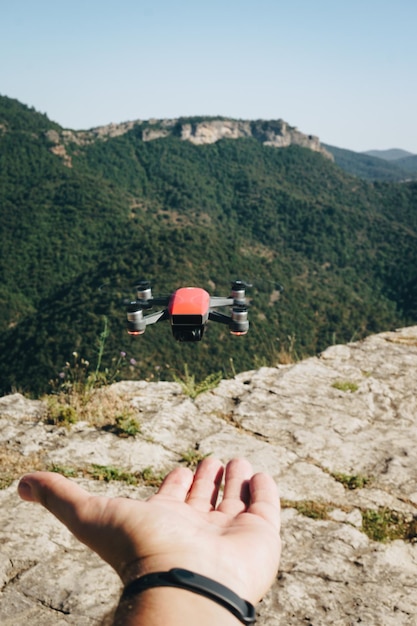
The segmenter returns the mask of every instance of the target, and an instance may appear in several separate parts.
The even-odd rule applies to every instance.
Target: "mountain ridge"
[[[380,158],[389,161],[395,161],[416,155],[408,151],[402,149],[396,148],[392,148],[390,149],[368,150],[363,152],[363,154]]]
[[[225,139],[255,139],[263,145],[278,148],[282,148],[297,145],[319,153],[333,161],[333,156],[321,144],[318,137],[304,134],[281,119],[277,120],[237,120],[225,117],[205,118],[196,116],[184,118],[139,120],[96,127],[86,131],[63,130],[59,132],[55,129],[47,130],[47,138],[55,145],[51,149],[58,155],[62,157],[68,166],[71,162],[71,158],[67,155],[66,146],[72,144],[83,146],[93,143],[98,140],[106,141],[118,137],[135,130],[140,133],[142,141],[153,141],[167,138],[172,136],[177,137],[182,141],[188,141],[195,145],[203,145],[212,144]]]
[[[417,156],[409,151],[400,148],[380,149],[371,149],[360,152],[348,149],[341,146],[332,146],[321,141],[317,136],[299,131],[296,126],[292,126],[280,118],[272,120],[260,119],[253,119],[243,120],[227,116],[206,116],[196,115],[171,118],[161,118],[137,119],[118,122],[112,122],[87,129],[71,129],[64,127],[58,123],[50,120],[46,114],[38,112],[34,107],[23,103],[16,99],[0,94],[3,111],[6,107],[10,113],[13,109],[19,109],[19,115],[22,119],[29,120],[32,127],[34,117],[38,117],[38,125],[46,130],[55,130],[62,134],[64,143],[68,142],[85,144],[98,138],[105,139],[121,135],[136,127],[147,127],[155,130],[164,128],[167,133],[175,127],[178,135],[178,126],[185,124],[197,125],[207,123],[230,121],[237,127],[242,126],[242,136],[251,136],[247,126],[256,127],[270,125],[275,129],[282,127],[284,136],[287,132],[301,135],[305,140],[307,145],[310,140],[315,151],[315,145],[326,156],[332,158],[332,154],[327,150],[327,146],[337,150],[345,150],[354,154],[366,156],[373,156],[382,160],[399,160]],[[9,128],[25,128],[20,119],[16,127],[16,116],[11,125],[0,121],[0,133],[5,131]]]

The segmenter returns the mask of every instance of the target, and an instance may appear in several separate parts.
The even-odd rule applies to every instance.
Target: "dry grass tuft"
[[[133,410],[129,403],[110,387],[101,387],[82,392],[61,393],[44,398],[48,406],[46,422],[51,424],[68,426],[79,421],[85,421],[95,427],[112,431],[121,436],[136,435],[139,431],[139,425],[134,416]]]
[[[34,453],[27,455],[23,455],[21,452],[17,451],[6,445],[0,451],[0,489],[4,489],[10,486],[13,481],[19,478],[26,473],[34,471],[39,471],[47,469],[44,459],[44,453]]]

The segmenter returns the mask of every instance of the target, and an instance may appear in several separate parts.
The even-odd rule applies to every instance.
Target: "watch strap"
[[[255,623],[256,619],[255,607],[249,602],[243,599],[227,587],[212,579],[182,568],[174,568],[165,572],[155,572],[147,574],[127,584],[122,595],[122,599],[126,599],[150,588],[157,587],[175,587],[184,589],[204,596],[218,603],[231,612],[238,619],[244,624],[250,625]]]

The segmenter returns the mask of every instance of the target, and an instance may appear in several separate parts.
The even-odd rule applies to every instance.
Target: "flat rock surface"
[[[117,468],[127,475],[159,476],[177,465],[210,454],[225,461],[234,456],[246,456],[257,470],[268,470],[279,484],[283,508],[283,551],[279,577],[258,608],[258,624],[266,626],[346,626],[362,623],[367,626],[416,626],[417,615],[417,326],[367,337],[364,341],[330,347],[319,356],[294,364],[242,373],[191,400],[178,383],[119,382],[111,390],[128,401],[141,430],[136,436],[123,438],[81,421],[68,428],[45,424],[45,405],[17,394],[0,398],[0,600],[0,625],[5,626],[110,625],[112,613],[120,592],[120,582],[111,569],[77,541],[50,514],[38,506],[21,501],[16,494],[17,477],[25,471],[47,467],[60,468],[92,492],[145,498],[155,490],[146,479],[133,487],[122,480],[93,480],[91,467]]]

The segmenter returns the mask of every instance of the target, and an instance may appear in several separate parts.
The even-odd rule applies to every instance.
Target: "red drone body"
[[[210,296],[208,292],[201,288],[195,287],[185,287],[177,290],[170,297],[168,308],[168,312],[171,317],[173,323],[184,321],[184,316],[192,321],[203,323],[204,318],[208,319],[210,303]]]

